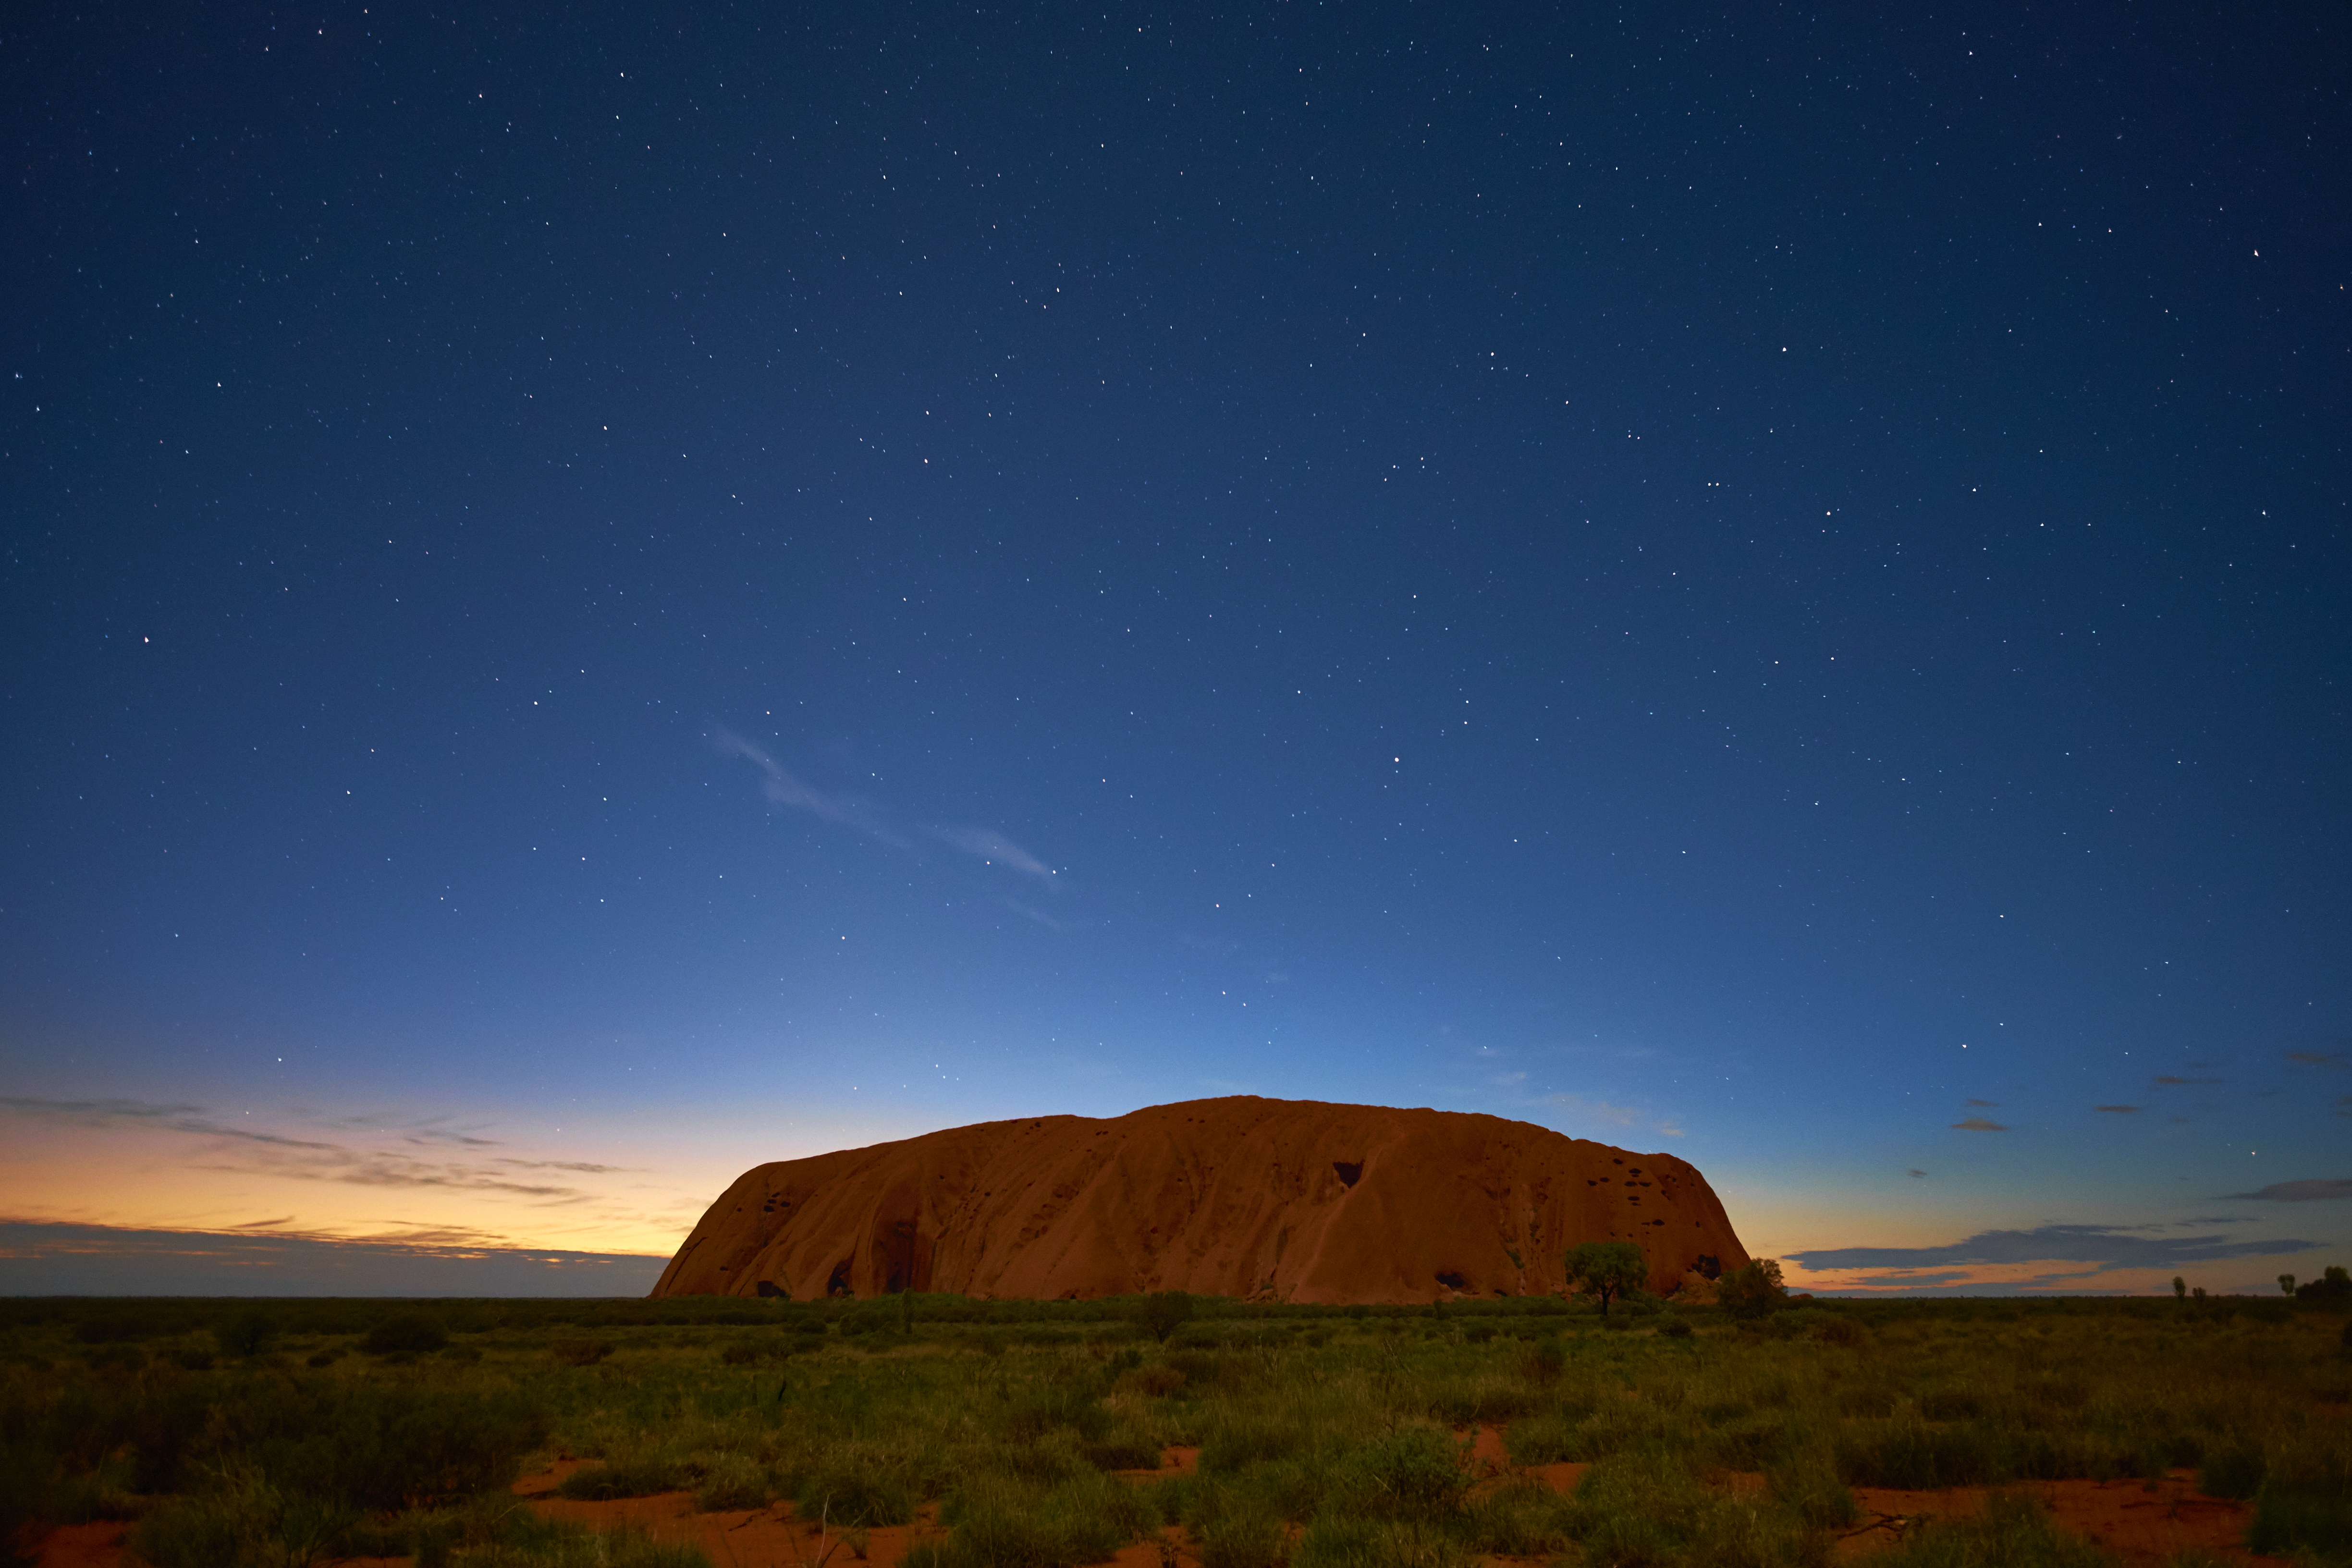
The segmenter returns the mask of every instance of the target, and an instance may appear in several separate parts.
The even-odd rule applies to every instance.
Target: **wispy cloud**
[[[2105,1113],[2127,1115],[2138,1113],[2143,1108],[2136,1105],[2121,1104],[2095,1105],[2095,1111]]]
[[[1640,1107],[1620,1105],[1566,1092],[1556,1092],[1541,1096],[1541,1101],[1556,1108],[1570,1118],[1618,1127],[1647,1127],[1667,1137],[1680,1137],[1685,1134],[1674,1118],[1661,1117]]]
[[[297,1149],[326,1151],[340,1147],[331,1142],[301,1140],[221,1122],[197,1105],[148,1102],[124,1099],[64,1100],[0,1095],[0,1109],[86,1128],[138,1127]]]
[[[1924,1179],[1930,1174],[1927,1171],[1916,1168],[1908,1168],[1907,1173],[1908,1176],[1915,1179]]]
[[[1971,1117],[1949,1125],[1955,1130],[1982,1132],[2000,1132],[2011,1130],[2008,1126],[1978,1117]]]
[[[2283,1053],[2284,1059],[2296,1065],[2336,1068],[2352,1068],[2352,1053],[2344,1050],[2324,1053],[2301,1050],[2290,1050]]]
[[[1045,881],[1055,877],[1054,871],[1006,836],[992,829],[933,826],[925,830],[939,840],[992,864],[1001,864]]]
[[[2171,1075],[2157,1075],[2151,1080],[2153,1085],[2159,1087],[2200,1086],[2219,1086],[2224,1081],[2217,1078],[2192,1078]]]
[[[1971,1098],[1967,1100],[1966,1104],[1970,1107],[1984,1108],[1998,1108],[1998,1102]]]
[[[1640,1112],[1633,1108],[1592,1100],[1561,1091],[1547,1097],[1549,1100],[1572,1115],[1617,1126],[1631,1126],[1640,1118]]]
[[[364,1149],[336,1142],[292,1137],[228,1122],[202,1106],[120,1099],[59,1100],[0,1096],[0,1110],[93,1131],[143,1131],[182,1134],[208,1142],[211,1154],[191,1161],[189,1167],[360,1186],[467,1191],[542,1199],[586,1196],[578,1187],[515,1180],[496,1166],[605,1173],[621,1168],[563,1162],[532,1162],[500,1157],[480,1165],[461,1158],[430,1160],[396,1149]],[[401,1141],[417,1147],[451,1142],[466,1147],[495,1146],[492,1141],[464,1134],[445,1134],[436,1137],[404,1136]],[[383,1126],[394,1118],[346,1118],[351,1125]]]
[[[1918,1247],[1849,1247],[1811,1250],[1789,1255],[1810,1271],[2003,1266],[2048,1262],[2089,1264],[2093,1273],[2123,1268],[2172,1268],[2182,1264],[2300,1252],[2317,1248],[2321,1243],[2294,1239],[2238,1242],[2215,1235],[2179,1237],[2154,1237],[2139,1227],[2052,1225],[2028,1230],[1988,1230],[1947,1246]]]
[[[762,747],[720,726],[709,731],[710,742],[720,754],[750,761],[761,774],[762,794],[771,804],[804,812],[905,851],[916,848],[912,837],[897,826],[891,812],[877,803],[850,793],[827,793],[804,782]],[[997,828],[933,825],[919,829],[922,835],[993,866],[1001,866],[1053,885],[1057,873]]]
[[[806,812],[826,821],[848,827],[897,848],[910,848],[908,841],[887,824],[877,808],[863,798],[848,794],[826,794],[805,784],[760,746],[720,727],[710,731],[711,743],[722,754],[749,760],[761,773],[762,795],[773,805]]]
[[[2302,1179],[2273,1184],[2251,1192],[2223,1194],[2231,1198],[2288,1202],[2312,1202],[2352,1199],[2352,1179]]]

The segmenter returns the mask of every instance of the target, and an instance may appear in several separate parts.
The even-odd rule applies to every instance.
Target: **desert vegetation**
[[[133,1554],[159,1568],[324,1563],[341,1555],[412,1556],[419,1564],[686,1567],[700,1551],[545,1521],[508,1490],[517,1475],[573,1458],[562,1493],[592,1500],[687,1489],[711,1510],[782,1501],[836,1531],[850,1562],[870,1530],[925,1521],[906,1561],[919,1568],[1086,1564],[1139,1542],[1176,1541],[1205,1568],[1367,1568],[1514,1558],[1598,1564],[1773,1568],[1823,1563],[1855,1517],[1854,1487],[1927,1488],[2198,1471],[2208,1493],[2251,1500],[2251,1545],[2313,1563],[2352,1560],[2352,1349],[2335,1298],[1795,1303],[1751,1279],[1727,1307],[1682,1308],[1612,1290],[1612,1310],[1556,1299],[1497,1299],[1411,1308],[1295,1308],[1208,1300],[997,1303],[909,1294],[879,1300],[0,1302],[0,1542],[21,1558],[52,1522],[131,1520]],[[1928,1531],[1872,1560],[1889,1568],[2102,1562],[2023,1502],[1997,1502],[1973,1520]],[[1483,1477],[1466,1461],[1479,1429],[1501,1429],[1510,1467]],[[1195,1468],[1162,1469],[1169,1448],[1198,1449]],[[1564,1489],[1540,1466],[1589,1466]]]

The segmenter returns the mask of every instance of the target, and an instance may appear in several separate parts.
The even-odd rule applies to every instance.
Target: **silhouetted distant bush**
[[[1717,1305],[1735,1319],[1752,1320],[1763,1318],[1786,1304],[1787,1297],[1778,1259],[1758,1258],[1721,1278],[1717,1284]]]
[[[379,1321],[367,1331],[360,1348],[370,1355],[424,1354],[438,1351],[448,1343],[448,1334],[439,1322],[421,1313],[400,1313]]]
[[[232,1356],[249,1358],[257,1355],[276,1334],[277,1326],[273,1318],[258,1307],[250,1306],[214,1323],[212,1334],[222,1352]]]

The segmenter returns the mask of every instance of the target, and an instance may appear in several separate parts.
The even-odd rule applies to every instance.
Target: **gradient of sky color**
[[[1241,1092],[1494,1112],[1696,1163],[1749,1246],[1819,1289],[2256,1289],[2352,1256],[2352,739],[2346,721],[2351,218],[2342,9],[1726,13],[1383,5],[1218,12],[610,6],[501,18],[342,5],[15,19],[0,449],[6,522],[0,572],[0,1289],[393,1289],[387,1257],[491,1289],[616,1288],[746,1165],[987,1119]]]

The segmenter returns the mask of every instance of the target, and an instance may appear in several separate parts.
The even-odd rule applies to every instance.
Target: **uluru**
[[[666,1268],[652,1295],[872,1297],[909,1289],[989,1298],[1085,1299],[1160,1290],[1315,1304],[1405,1303],[1453,1298],[1553,1294],[1565,1289],[1563,1252],[1579,1242],[1624,1240],[1642,1247],[1653,1292],[1669,1293],[1692,1271],[1709,1278],[1748,1261],[1714,1192],[1695,1168],[1670,1154],[1634,1152],[1491,1115],[1234,1096],[1150,1107],[1110,1120],[1059,1115],[974,1124],[897,1142],[752,1167],[710,1206]]]

